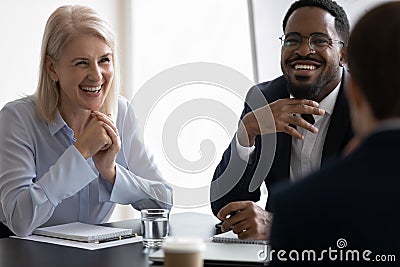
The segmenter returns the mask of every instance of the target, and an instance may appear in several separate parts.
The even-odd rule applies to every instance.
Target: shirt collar
[[[378,123],[377,127],[371,132],[374,133],[391,130],[400,130],[400,119],[398,118],[395,118],[391,119],[387,119],[382,121]]]
[[[333,112],[334,108],[338,94],[341,83],[340,81],[339,83],[334,90],[331,91],[319,104],[319,108],[325,110],[325,112],[329,114],[330,116]]]
[[[51,134],[53,136],[65,126],[66,126],[66,124],[58,110],[57,109],[55,116],[54,122],[48,124],[49,130]]]

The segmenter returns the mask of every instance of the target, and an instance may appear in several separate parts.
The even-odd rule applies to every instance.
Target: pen
[[[215,226],[217,233],[222,233],[222,225],[223,221],[220,222],[216,224],[215,225]],[[229,217],[228,218],[232,217],[233,216],[239,212],[241,211],[239,210],[235,211],[231,211],[229,214]]]
[[[232,211],[228,214],[230,215],[229,218],[235,215],[239,212],[241,211],[239,210],[235,210],[237,211]]]

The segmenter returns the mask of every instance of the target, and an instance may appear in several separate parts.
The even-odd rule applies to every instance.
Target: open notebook
[[[32,234],[71,240],[84,242],[95,243],[103,242],[121,239],[135,236],[132,229],[127,229],[108,227],[96,225],[87,224],[79,222],[70,223],[40,228],[38,228],[32,232],[34,233]]]
[[[206,246],[206,249],[203,253],[204,262],[208,264],[215,266],[221,265],[222,266],[263,266],[268,265],[269,262],[262,258],[262,256],[260,260],[259,255],[263,256],[264,251],[266,251],[266,245],[247,244],[231,243],[225,243],[205,242]],[[159,263],[163,262],[164,258],[164,254],[162,249],[159,250],[149,255],[149,260],[154,262]]]
[[[224,243],[233,243],[250,244],[254,244],[267,245],[269,241],[265,240],[258,240],[250,239],[242,240],[238,238],[237,234],[233,233],[232,231],[228,231],[220,234],[214,235],[212,239],[213,242]]]

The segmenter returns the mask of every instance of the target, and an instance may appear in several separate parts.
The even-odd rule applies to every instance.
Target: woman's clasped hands
[[[115,180],[115,176],[116,172],[115,167],[115,159],[121,147],[121,142],[119,136],[118,130],[115,125],[110,116],[104,114],[98,111],[92,111],[84,130],[80,136],[77,139],[75,146],[86,159],[92,157],[94,163],[101,176],[113,184]]]

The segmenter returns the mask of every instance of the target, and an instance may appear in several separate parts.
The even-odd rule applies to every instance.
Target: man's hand
[[[238,201],[229,203],[218,212],[217,216],[222,222],[222,231],[225,232],[231,230],[238,235],[239,239],[249,239],[268,240],[270,236],[270,230],[272,222],[272,213],[266,211],[253,202],[251,201]],[[232,213],[236,213],[231,216]]]
[[[318,108],[319,104],[316,102],[311,100],[297,99],[279,99],[270,104],[250,112],[243,117],[239,124],[237,135],[239,143],[243,146],[249,147],[254,145],[254,141],[257,135],[261,135],[276,132],[284,132],[298,139],[303,139],[304,137],[294,128],[289,125],[301,127],[314,133],[318,133],[318,129],[299,116],[292,116],[295,114],[304,114],[323,115],[325,111]]]

